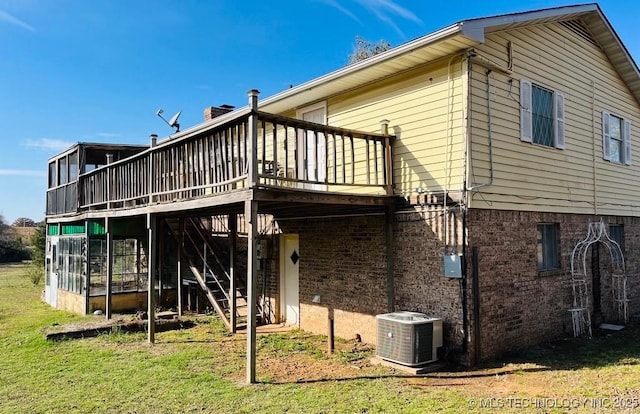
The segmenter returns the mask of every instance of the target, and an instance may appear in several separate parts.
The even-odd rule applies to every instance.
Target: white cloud
[[[403,37],[406,37],[397,24],[396,19],[398,17],[405,20],[409,20],[422,25],[422,20],[409,10],[397,4],[392,0],[355,0],[360,4],[374,14],[376,17],[390,26],[399,34]]]
[[[317,0],[324,3],[336,9],[354,20],[359,23],[362,24],[361,20],[355,15],[350,11],[344,7],[335,0]]]
[[[75,143],[56,139],[45,138],[35,139],[27,139],[24,144],[25,146],[38,149],[50,151],[62,151],[67,149]]]
[[[47,175],[46,171],[40,170],[34,170],[12,169],[0,169],[0,176],[11,176],[34,177],[46,177]]]
[[[14,16],[5,11],[1,10],[0,11],[0,22],[4,22],[12,24],[23,28],[32,32],[36,31],[34,27],[28,24]]]

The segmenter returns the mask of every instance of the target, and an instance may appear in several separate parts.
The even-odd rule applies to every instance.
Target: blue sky
[[[248,89],[259,89],[263,98],[344,66],[357,35],[372,41],[384,39],[395,46],[463,19],[567,5],[566,1],[459,1],[450,4],[432,1],[386,0],[271,0],[267,1],[215,0],[120,0],[98,1],[74,0],[0,0],[0,214],[9,222],[23,216],[38,220],[44,219],[47,159],[78,141],[146,144],[151,132],[163,137],[172,132],[155,114],[162,107],[167,118],[181,109],[180,123],[185,128],[201,122],[204,107],[226,104],[245,106]],[[636,35],[640,2],[600,1],[600,6],[636,61],[640,61],[640,38]]]

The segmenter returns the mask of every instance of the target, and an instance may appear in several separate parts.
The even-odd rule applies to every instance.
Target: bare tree
[[[348,65],[353,64],[371,57],[381,53],[390,49],[391,45],[386,40],[380,40],[376,42],[372,42],[365,39],[359,36],[356,36],[353,51],[348,57]]]
[[[20,217],[13,222],[12,226],[17,227],[35,227],[37,223],[33,220],[29,218],[25,217]]]

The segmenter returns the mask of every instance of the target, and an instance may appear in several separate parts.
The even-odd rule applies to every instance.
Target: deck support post
[[[106,208],[109,209],[112,207],[111,202],[112,183],[112,179],[111,175],[113,170],[109,166],[113,161],[113,154],[109,152],[106,156],[106,163],[107,167],[106,172]],[[105,225],[106,227],[106,222]]]
[[[258,202],[252,199],[245,201],[245,216],[247,220],[248,245],[247,260],[247,291],[248,295],[247,300],[248,313],[247,318],[247,351],[246,382],[249,384],[256,382],[256,341],[257,299],[256,295],[257,289],[257,266],[258,262],[257,255],[257,220]]]
[[[258,148],[257,144],[258,138],[258,118],[256,113],[258,109],[258,100],[259,90],[253,89],[248,92],[249,100],[249,106],[252,112],[251,116],[249,117],[248,124],[249,135],[247,153],[249,163],[248,168],[248,172],[249,188],[255,188],[258,183]]]
[[[385,136],[384,147],[384,169],[385,183],[384,183],[387,196],[388,195],[393,195],[393,161],[391,143],[391,139],[388,133],[389,120],[385,119],[380,121],[381,127],[381,133]]]
[[[183,317],[183,301],[182,297],[183,293],[182,262],[183,249],[184,243],[184,219],[179,217],[178,222],[179,232],[178,239],[178,243],[177,276],[177,307],[178,317]]]
[[[162,304],[163,302],[164,291],[163,290],[162,269],[163,257],[165,250],[165,243],[166,239],[163,221],[162,220],[156,223],[157,228],[156,234],[159,234],[159,240],[157,235],[156,238],[158,247],[156,256],[158,265],[157,264],[158,274],[158,300],[157,304]]]
[[[106,267],[106,281],[105,304],[105,316],[107,320],[112,319],[112,287],[113,265],[113,243],[112,220],[105,216],[106,245],[106,254],[107,258]],[[90,245],[89,250],[90,252]]]
[[[387,282],[386,280],[387,290],[387,305],[389,312],[395,312],[395,291],[394,268],[394,232],[393,230],[395,209],[393,205],[389,205],[385,213],[385,238],[386,260]]]
[[[155,314],[154,291],[154,276],[156,268],[154,251],[156,246],[155,240],[156,236],[155,225],[156,218],[151,213],[147,213],[148,244],[147,255],[148,285],[148,309],[147,313],[148,319],[148,342],[152,345],[155,341]]]
[[[229,274],[230,278],[229,296],[230,318],[231,332],[235,333],[237,329],[237,307],[236,292],[237,288],[236,283],[236,255],[237,227],[237,214],[233,213],[228,215],[229,241],[230,245],[229,256],[230,270]]]
[[[154,200],[153,194],[154,192],[155,169],[154,158],[154,154],[153,150],[149,151],[148,180],[148,204],[152,204]],[[157,134],[150,134],[150,149],[154,148],[157,143]]]

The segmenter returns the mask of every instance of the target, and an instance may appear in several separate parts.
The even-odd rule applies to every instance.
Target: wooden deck
[[[347,210],[366,210],[384,205],[392,194],[391,151],[393,136],[332,127],[247,109],[225,119],[165,141],[129,157],[78,175],[77,180],[49,189],[47,196],[47,217],[55,219],[135,215],[149,213],[164,213],[188,210],[215,209],[220,206],[242,205],[247,200],[263,201],[260,211],[291,216],[303,207],[321,213],[330,205]]]

